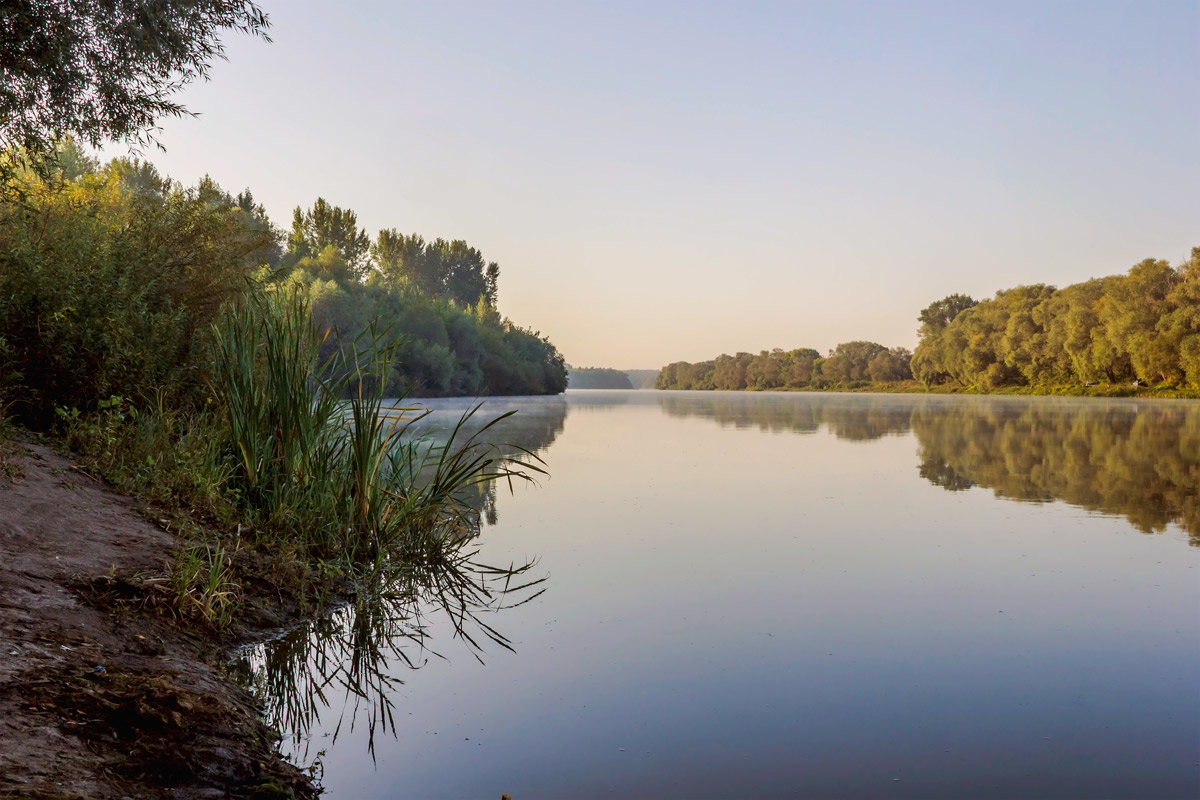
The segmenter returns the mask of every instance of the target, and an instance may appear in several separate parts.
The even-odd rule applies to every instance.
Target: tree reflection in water
[[[1191,545],[1200,547],[1200,404],[1187,401],[1153,401],[1019,397],[963,397],[959,396],[717,393],[663,393],[657,398],[668,415],[707,417],[723,425],[812,434],[823,427],[844,441],[868,441],[891,435],[914,434],[918,442],[919,476],[951,492],[977,487],[990,488],[997,497],[1024,502],[1061,501],[1093,511],[1123,516],[1140,532],[1161,532],[1172,522],[1188,533]]]
[[[1068,406],[1033,402],[1020,406],[1012,404],[913,409],[912,427],[919,441],[920,475],[952,492],[975,485],[991,489],[999,497],[1026,502],[1059,501],[1106,514],[1124,516],[1134,528],[1146,533],[1160,532],[1173,522],[1188,533],[1191,545],[1200,545],[1200,405],[1168,401],[1132,403],[1087,402]]]
[[[914,436],[917,444],[917,470],[923,480],[952,492],[981,486],[1008,500],[1041,503],[1057,500],[1101,513],[1124,516],[1138,530],[1157,533],[1173,523],[1189,534],[1191,545],[1200,545],[1200,403],[1176,401],[1086,400],[1048,398],[675,392],[572,397],[571,408],[603,411],[637,396],[637,402],[657,403],[668,416],[709,418],[719,424],[782,433],[814,434],[823,429],[847,442],[869,442],[887,436]],[[533,563],[499,568],[480,563],[473,538],[449,548],[413,554],[412,564],[380,574],[374,586],[334,613],[243,654],[236,667],[259,696],[269,721],[288,736],[297,760],[309,761],[308,731],[340,702],[335,732],[365,724],[372,756],[376,732],[394,734],[393,699],[405,668],[417,669],[439,655],[431,640],[437,620],[449,621],[454,636],[479,660],[490,645],[511,649],[511,642],[485,618],[494,612],[530,601],[544,590],[544,578],[535,577]],[[512,420],[520,426],[501,430],[502,437],[534,452],[544,451],[563,429],[568,403],[526,404]],[[468,503],[480,511],[479,523],[495,517],[496,486],[476,486]]]

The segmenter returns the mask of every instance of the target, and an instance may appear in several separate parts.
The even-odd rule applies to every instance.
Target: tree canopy
[[[655,382],[655,389],[769,390],[773,389],[842,388],[863,386],[871,382],[892,383],[911,379],[909,368],[910,352],[903,348],[888,348],[878,343],[866,341],[853,341],[840,344],[823,358],[816,349],[802,347],[788,352],[778,348],[755,355],[743,351],[733,356],[723,354],[710,361],[696,363],[676,362],[663,368]]]
[[[927,314],[960,296],[952,296],[930,306],[921,315],[921,340],[912,359],[915,376],[928,385],[944,384],[988,390],[1004,386],[1042,387],[1097,384],[1200,385],[1200,248],[1194,248],[1189,259],[1175,267],[1165,260],[1147,259],[1133,266],[1127,274],[1095,279],[1060,289],[1042,284],[1004,289],[990,299],[965,307],[943,324],[949,314]],[[937,324],[929,324],[926,316],[935,317]]]
[[[626,372],[611,368],[593,367],[568,367],[568,387],[574,389],[633,389],[634,386]]]
[[[236,30],[267,39],[268,17],[255,3],[242,0],[8,0],[0,11],[0,148],[22,148],[31,155],[51,153],[55,140],[69,134],[96,146],[107,140],[145,142],[161,118],[191,113],[171,97],[186,84],[207,75],[213,59],[223,57],[222,33]]]
[[[982,302],[962,294],[950,294],[919,311],[919,344],[914,352],[867,341],[843,342],[823,357],[811,349],[723,355],[701,363],[676,362],[660,369],[655,388],[732,390],[857,388],[900,383],[915,379],[930,387],[988,392],[1009,387],[1027,387],[1040,392],[1095,386],[1107,387],[1088,392],[1129,393],[1119,387],[1154,386],[1191,391],[1200,387],[1200,246],[1176,267],[1161,259],[1144,259],[1124,274],[1094,279],[1060,289],[1046,284],[1025,285],[999,291]]]

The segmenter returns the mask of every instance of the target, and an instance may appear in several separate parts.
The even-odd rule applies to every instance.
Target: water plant
[[[411,425],[427,413],[423,409],[385,402],[386,372],[396,345],[396,338],[371,326],[348,351],[338,347],[332,357],[320,357],[328,334],[313,327],[305,297],[285,288],[252,292],[227,310],[216,323],[212,388],[222,422],[220,434],[230,473],[228,488],[262,535],[293,538],[314,556],[364,564],[390,557],[402,557],[417,544],[453,542],[468,529],[464,493],[469,487],[495,480],[528,479],[543,470],[536,455],[519,448],[504,449],[484,442],[481,436],[508,415],[504,414],[465,434],[481,406],[477,405],[464,413],[443,442],[414,436]]]

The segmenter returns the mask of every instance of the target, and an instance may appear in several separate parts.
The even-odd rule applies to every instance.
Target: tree
[[[146,143],[162,117],[180,117],[191,112],[170,98],[178,89],[198,78],[207,78],[212,59],[224,57],[220,34],[232,29],[268,40],[268,16],[250,0],[7,0],[0,14],[0,147],[25,149],[35,160],[53,152],[55,140],[71,134],[96,147],[106,140]]]
[[[877,353],[868,363],[867,371],[872,381],[879,383],[900,381],[910,379],[912,375],[909,365],[913,355],[906,349],[901,346]]]
[[[786,377],[786,385],[795,388],[809,385],[814,376],[815,364],[820,357],[819,352],[811,348],[801,348],[790,352],[790,363]]]
[[[373,265],[385,285],[394,288],[406,285],[410,285],[427,294],[435,294],[436,276],[427,275],[425,253],[426,243],[422,237],[414,233],[410,236],[405,236],[393,228],[379,231],[376,240],[370,247],[370,255]]]
[[[919,331],[920,339],[942,332],[962,311],[977,305],[977,301],[967,295],[959,294],[952,294],[931,304],[921,311],[918,318],[921,324]]]
[[[358,227],[356,214],[351,210],[332,205],[322,198],[318,198],[310,210],[305,211],[298,207],[294,210],[292,230],[289,237],[289,254],[293,262],[308,257],[316,257],[331,245],[356,275],[361,275],[367,269],[366,258],[371,243],[366,231]]]
[[[383,282],[392,287],[411,286],[428,295],[453,301],[463,307],[473,307],[481,298],[489,305],[496,305],[499,265],[495,262],[486,262],[479,250],[470,246],[463,240],[448,241],[440,238],[428,243],[416,234],[406,236],[393,229],[380,230],[370,249],[371,259]]]
[[[252,225],[240,207],[212,201],[214,183],[193,190],[175,186],[161,193],[136,191],[122,179],[119,161],[101,171],[53,185],[25,172],[24,203],[0,203],[0,343],[0,374],[7,383],[18,374],[23,387],[10,411],[24,423],[41,429],[52,423],[57,406],[90,411],[102,399],[117,394],[133,402],[200,402],[207,334],[222,305],[241,294],[257,268],[254,256],[270,244],[270,234]]]
[[[486,263],[480,251],[470,246],[463,240],[446,241],[440,238],[427,247],[427,256],[437,260],[441,277],[441,295],[463,306],[471,306],[482,297],[494,306],[499,267],[495,262]]]
[[[874,342],[857,340],[840,344],[832,351],[821,367],[822,378],[835,383],[846,383],[869,380],[868,366],[878,354],[887,352],[887,348],[880,344]]]

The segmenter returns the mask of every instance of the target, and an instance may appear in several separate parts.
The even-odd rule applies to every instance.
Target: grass
[[[321,360],[324,335],[312,327],[307,303],[287,290],[252,292],[220,314],[212,333],[211,401],[202,409],[172,409],[162,398],[139,407],[124,397],[110,397],[89,417],[68,409],[59,409],[60,428],[71,448],[86,455],[88,468],[119,488],[149,500],[185,540],[157,589],[173,593],[176,612],[223,628],[233,620],[244,600],[243,585],[284,584],[281,590],[331,596],[346,580],[365,588],[398,566],[415,571],[440,549],[451,553],[471,534],[474,516],[469,501],[472,490],[495,480],[526,480],[544,470],[536,456],[520,449],[505,451],[484,441],[501,417],[477,425],[478,405],[463,415],[444,440],[426,442],[415,435],[413,426],[427,411],[385,401],[386,367],[394,355],[394,338],[371,327],[346,358]]]
[[[232,559],[219,540],[192,545],[178,549],[169,573],[168,584],[172,592],[177,610],[185,616],[196,616],[222,629],[230,623],[241,599],[241,587],[235,580]]]

